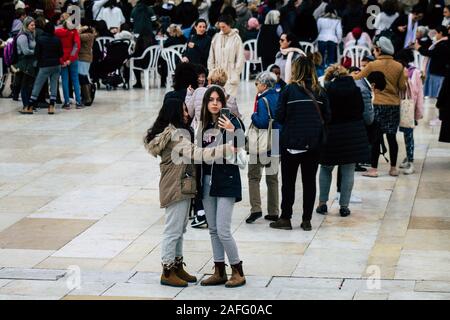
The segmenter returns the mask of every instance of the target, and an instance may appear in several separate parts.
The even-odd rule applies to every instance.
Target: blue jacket
[[[271,113],[272,119],[275,119],[278,109],[278,103],[279,93],[272,89],[270,89],[265,92],[257,97],[257,106],[256,111],[251,115],[252,123],[259,129],[267,129],[269,124],[269,116],[267,111],[267,107],[264,101],[263,96],[267,99]],[[273,124],[273,129],[281,129],[281,126],[276,120]]]

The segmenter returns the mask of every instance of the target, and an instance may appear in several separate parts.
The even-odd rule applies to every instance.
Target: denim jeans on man
[[[69,66],[61,68],[62,85],[63,87],[64,103],[66,104],[70,103],[69,90],[69,75],[70,73],[70,78],[72,82],[76,100],[77,104],[81,104],[81,100],[80,87],[78,75],[78,60],[74,60]]]
[[[40,68],[34,84],[30,100],[33,104],[33,102],[37,101],[41,90],[47,80],[50,79],[50,100],[51,104],[55,103],[57,96],[58,84],[58,80],[61,70],[61,66],[57,66],[43,67]]]

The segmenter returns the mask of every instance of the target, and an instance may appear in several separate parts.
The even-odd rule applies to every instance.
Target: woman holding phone
[[[160,168],[161,176],[159,185],[161,207],[165,209],[165,225],[161,250],[161,256],[163,268],[160,283],[164,285],[179,287],[186,287],[189,282],[197,282],[196,277],[189,274],[183,269],[183,235],[186,231],[191,200],[195,196],[196,190],[195,178],[196,171],[192,160],[202,161],[226,158],[232,158],[234,150],[231,145],[225,144],[213,148],[199,149],[193,143],[193,133],[190,128],[190,118],[186,106],[182,100],[169,98],[164,103],[154,124],[148,131],[144,139],[144,143],[148,152],[155,157],[160,156],[161,160]],[[180,159],[172,156],[175,154],[183,155]]]
[[[202,185],[203,203],[211,239],[215,269],[214,274],[200,283],[204,286],[225,284],[226,287],[235,287],[244,285],[246,281],[242,269],[242,262],[239,257],[236,243],[231,232],[231,223],[234,204],[242,200],[242,189],[239,168],[237,164],[216,160],[212,162],[203,162],[201,170],[202,174]],[[233,142],[236,136],[238,142],[244,142],[244,124],[226,108],[226,98],[223,90],[217,86],[212,86],[205,93],[202,105],[201,116],[201,121],[198,133],[202,133],[202,148],[208,148]],[[225,253],[227,254],[232,270],[231,277],[228,281],[225,266]],[[243,147],[238,144],[234,147]]]

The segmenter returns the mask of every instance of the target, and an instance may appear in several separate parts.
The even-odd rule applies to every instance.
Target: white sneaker
[[[362,203],[362,198],[356,195],[352,194],[350,199],[350,203]]]
[[[408,163],[409,163],[407,158],[405,158],[399,166],[399,168],[404,169],[408,167]]]
[[[407,175],[412,174],[416,171],[415,170],[413,163],[409,162],[408,165],[403,172],[403,174]]]

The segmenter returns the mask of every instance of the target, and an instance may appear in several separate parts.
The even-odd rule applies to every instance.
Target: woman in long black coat
[[[327,214],[327,204],[334,166],[338,165],[341,173],[341,195],[339,200],[340,208],[340,215],[344,217],[349,215],[350,211],[348,207],[353,187],[355,167],[356,163],[366,162],[369,157],[369,144],[367,135],[363,120],[364,103],[360,90],[356,85],[353,79],[345,68],[339,65],[333,65],[326,70],[325,78],[327,91],[331,112],[331,121],[328,127],[327,141],[321,152],[320,162],[321,166],[319,180],[320,188],[319,205],[315,212],[322,214]]]
[[[275,62],[275,57],[279,50],[279,39],[282,33],[283,33],[283,29],[280,24],[280,12],[276,10],[271,10],[266,16],[264,23],[261,27],[257,39],[257,46],[258,50],[257,54],[261,57],[263,66],[263,70],[266,70],[268,66]]]

